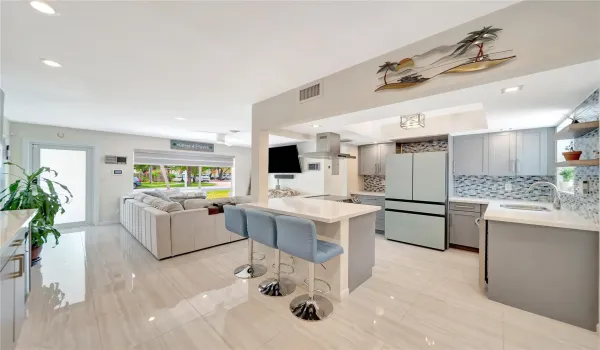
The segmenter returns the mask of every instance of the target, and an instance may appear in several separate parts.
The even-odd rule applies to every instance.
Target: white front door
[[[64,146],[40,144],[33,143],[32,146],[32,172],[42,167],[48,167],[59,174],[55,177],[51,174],[46,173],[43,176],[59,183],[67,187],[73,196],[66,204],[65,197],[68,193],[58,185],[55,189],[61,196],[65,210],[64,214],[56,214],[55,223],[58,227],[65,227],[91,224],[92,218],[92,155],[91,148],[72,146]],[[45,182],[41,181],[40,184],[43,188],[47,188]]]

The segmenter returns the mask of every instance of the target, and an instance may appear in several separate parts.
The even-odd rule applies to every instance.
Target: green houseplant
[[[22,175],[13,175],[18,178],[11,185],[0,192],[0,203],[2,203],[2,211],[10,210],[37,209],[37,213],[31,222],[31,228],[30,237],[32,249],[32,261],[36,262],[40,260],[39,255],[41,251],[43,244],[47,242],[49,234],[53,236],[57,245],[61,233],[54,226],[54,221],[57,214],[65,212],[61,198],[63,196],[67,204],[73,196],[67,187],[47,177],[56,177],[59,173],[47,167],[41,167],[31,174],[27,174],[25,170],[19,165],[9,162],[3,164],[16,166],[22,171]],[[61,195],[55,190],[58,187],[62,188],[66,193]],[[45,184],[45,186],[40,186],[40,182]]]
[[[565,168],[561,170],[559,174],[563,179],[564,182],[570,182],[573,180],[574,176],[574,168]]]

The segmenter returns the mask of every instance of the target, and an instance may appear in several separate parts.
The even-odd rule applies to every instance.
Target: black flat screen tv
[[[299,158],[298,150],[296,145],[292,145],[288,146],[284,146],[276,147],[269,148],[269,173],[301,173],[301,168]]]

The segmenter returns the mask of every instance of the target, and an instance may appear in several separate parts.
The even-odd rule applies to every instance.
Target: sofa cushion
[[[159,198],[153,198],[153,200],[151,200],[149,204],[153,207],[162,211],[168,212],[169,213],[173,212],[182,211],[184,210],[182,205],[179,203],[175,202],[171,202],[165,201]]]
[[[138,193],[134,193],[133,198],[134,196],[134,199],[140,202],[143,202],[143,199],[149,196],[141,192]]]
[[[185,210],[196,209],[202,208],[206,208],[213,204],[211,200],[201,199],[188,199],[184,201],[184,205]]]
[[[154,197],[159,198],[166,201],[171,201],[167,195],[161,191],[159,190],[154,190],[152,191],[145,191],[141,193],[143,193]]]

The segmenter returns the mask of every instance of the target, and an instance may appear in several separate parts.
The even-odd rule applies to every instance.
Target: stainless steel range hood
[[[335,133],[328,132],[326,133],[320,133],[316,135],[316,151],[302,154],[301,156],[306,158],[323,159],[356,159],[356,157],[349,154],[341,153],[340,144],[340,135]]]

